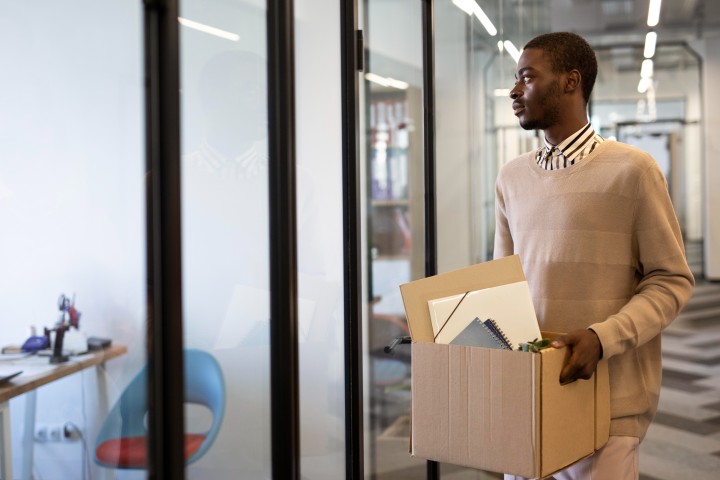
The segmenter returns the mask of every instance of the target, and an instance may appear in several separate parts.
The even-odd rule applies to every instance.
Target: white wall
[[[720,124],[720,94],[717,90],[715,82],[720,71],[720,37],[705,38],[703,74],[703,84],[704,100],[703,113],[705,117],[704,129],[704,189],[706,197],[704,215],[705,224],[704,249],[705,260],[704,269],[706,278],[714,280],[720,279],[720,187],[720,163],[717,159],[720,155],[720,139],[717,134]]]
[[[144,361],[145,296],[144,165],[141,3],[113,0],[100,3],[90,0],[36,1],[2,3],[0,7],[0,143],[0,223],[3,227],[0,242],[0,301],[3,306],[0,345],[21,344],[28,336],[29,326],[52,327],[58,317],[57,300],[60,294],[76,295],[82,333],[107,337],[129,346],[128,356],[109,362],[107,374],[112,402]],[[84,430],[91,456],[98,426],[96,373],[88,370],[38,390],[37,424],[62,424],[70,420]],[[35,445],[36,474],[45,480],[79,478],[89,466],[95,479],[99,470],[95,465],[84,466],[81,441]],[[11,401],[15,473],[19,477],[24,397]]]

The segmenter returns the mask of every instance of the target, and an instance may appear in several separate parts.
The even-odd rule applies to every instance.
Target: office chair
[[[145,366],[128,385],[102,425],[96,441],[95,462],[102,466],[124,469],[141,469],[147,467],[147,430],[145,422],[147,411],[147,369]],[[184,351],[184,364],[185,402],[205,406],[213,413],[212,425],[206,433],[185,433],[185,455],[186,465],[195,462],[207,452],[219,432],[225,408],[225,387],[221,369],[217,361],[208,353],[198,350],[189,349]]]

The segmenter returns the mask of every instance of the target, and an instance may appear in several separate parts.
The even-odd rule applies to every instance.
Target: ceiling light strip
[[[206,33],[225,39],[233,41],[240,41],[240,35],[230,32],[214,27],[180,17],[178,17],[178,22],[182,25],[186,27]]]
[[[644,49],[644,57],[648,59],[652,58],[655,54],[657,38],[657,32],[648,32],[646,35]]]
[[[661,4],[661,0],[650,0],[648,11],[647,25],[651,27],[655,27],[659,23]]]
[[[489,18],[475,0],[453,0],[453,2],[456,6],[469,15],[475,15],[487,31],[489,35],[493,36],[497,35],[497,29]]]

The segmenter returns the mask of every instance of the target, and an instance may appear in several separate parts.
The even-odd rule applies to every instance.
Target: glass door
[[[396,340],[409,335],[399,288],[400,284],[425,276],[424,215],[424,174],[423,57],[422,2],[369,0],[363,3],[367,63],[364,70],[364,154],[366,204],[367,278],[365,293],[367,317],[364,332],[365,336],[366,396],[366,475],[370,478],[400,478],[409,471],[424,472],[426,461],[411,458],[407,453],[410,422],[410,349],[407,343],[399,343],[388,353],[385,349]]]
[[[278,478],[274,463],[273,399],[271,330],[273,290],[271,221],[278,192],[272,190],[270,134],[285,128],[272,122],[267,110],[278,106],[268,103],[272,67],[268,44],[268,5],[262,1],[204,2],[184,0],[180,4],[182,140],[182,205],[184,349],[199,351],[212,358],[222,381],[223,412],[202,408],[186,408],[186,431],[210,431],[216,438],[201,458],[186,467],[187,478]],[[342,135],[339,30],[339,3],[328,5],[302,0],[294,2],[294,65],[284,65],[294,76],[294,99],[284,99],[295,108],[294,131],[294,226],[296,269],[289,273],[297,283],[297,298],[285,298],[285,305],[296,308],[297,326],[300,463],[303,479],[342,478],[345,468],[344,276]],[[280,435],[291,435],[291,424]],[[193,365],[186,365],[186,377]]]

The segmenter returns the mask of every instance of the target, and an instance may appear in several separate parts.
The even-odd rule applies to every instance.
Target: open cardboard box
[[[401,290],[412,338],[412,419],[410,453],[416,457],[531,478],[546,477],[591,454],[607,442],[609,433],[609,387],[606,361],[600,362],[595,375],[589,380],[581,380],[561,387],[558,379],[568,349],[548,349],[534,353],[434,343],[427,300],[525,280],[518,256],[510,256],[401,285]],[[559,335],[543,331],[544,338]]]

